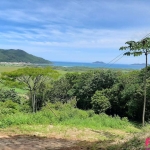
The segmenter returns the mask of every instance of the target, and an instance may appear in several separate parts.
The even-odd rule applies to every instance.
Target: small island
[[[100,61],[96,61],[92,63],[104,64],[106,64],[104,62]]]

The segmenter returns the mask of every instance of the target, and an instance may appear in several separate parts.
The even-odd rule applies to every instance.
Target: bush
[[[130,130],[130,126],[132,130],[134,129],[132,125],[129,122],[127,118],[122,118],[122,119],[118,116],[112,117],[107,115],[103,113],[99,114],[95,114],[93,110],[84,111],[70,106],[70,104],[64,104],[60,103],[59,110],[58,107],[58,102],[55,108],[55,104],[48,104],[47,106],[43,107],[41,111],[39,111],[36,113],[27,113],[19,112],[12,113],[12,112],[9,114],[7,109],[11,109],[5,107],[4,111],[5,110],[7,115],[3,114],[0,114],[0,119],[1,117],[0,123],[0,127],[2,128],[14,125],[28,124],[32,125],[41,124],[58,124],[71,126],[73,127],[97,129],[109,128],[120,129]],[[12,109],[15,110],[15,105],[11,103],[10,101],[9,106],[13,106],[11,108]]]
[[[88,113],[88,117],[93,117],[95,114],[96,113],[92,110],[88,110],[87,113]]]
[[[8,101],[2,102],[0,104],[0,114],[5,114],[3,115],[12,114],[19,112],[20,108],[19,109],[19,104],[16,103],[11,100],[6,100]]]
[[[92,108],[95,112],[95,113],[99,113],[97,114],[105,112],[109,107],[110,109],[110,105],[111,106],[109,101],[107,97],[103,95],[101,91],[96,91],[96,92],[92,97],[92,102],[91,100]]]
[[[3,102],[8,101],[6,100],[11,100],[16,103],[20,104],[20,101],[21,97],[19,96],[18,95],[15,91],[16,90],[12,89],[6,90],[1,88],[0,91],[0,101]]]

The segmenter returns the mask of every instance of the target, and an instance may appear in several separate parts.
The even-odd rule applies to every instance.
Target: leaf
[[[124,53],[124,55],[130,56],[131,54],[131,52],[128,52]]]
[[[120,47],[119,51],[120,50],[124,50],[124,47]]]
[[[134,41],[128,41],[124,44],[128,44],[130,48],[135,46],[136,44],[136,42]]]
[[[135,56],[139,56],[143,54],[141,51],[139,52],[134,52],[133,55]]]

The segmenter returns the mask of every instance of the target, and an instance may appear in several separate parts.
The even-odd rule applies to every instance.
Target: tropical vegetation
[[[141,139],[133,138],[133,134],[141,134],[144,128],[140,129],[143,109],[144,85],[143,81],[145,74],[145,69],[139,70],[127,71],[103,69],[96,69],[66,72],[62,74],[56,70],[50,67],[35,67],[24,67],[1,73],[0,88],[0,129],[16,126],[20,130],[33,126],[44,126],[52,125],[57,128],[58,126],[72,128],[83,129],[87,128],[98,133],[101,131],[110,132],[121,130],[125,135],[130,133],[131,137],[134,142],[138,141],[139,147],[143,147],[142,142],[145,143]],[[150,117],[150,110],[149,112],[150,103],[148,100],[150,96],[149,92],[150,88],[150,66],[147,69],[147,93],[146,116],[146,133]],[[119,149],[122,147],[127,149],[125,145],[116,145],[108,147],[108,149]],[[116,132],[111,139],[112,140],[116,140],[116,136],[120,138],[120,136]],[[99,140],[110,140],[110,137],[105,136]],[[130,148],[135,146],[129,142],[128,144]],[[98,149],[98,143],[95,143],[95,149]]]

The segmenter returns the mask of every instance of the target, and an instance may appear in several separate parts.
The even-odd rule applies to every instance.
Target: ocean
[[[97,68],[105,68],[120,69],[130,69],[139,70],[145,67],[145,65],[143,64],[107,64],[103,63],[105,64],[101,63],[92,63],[76,62],[66,62],[52,61],[52,66],[56,66],[67,67],[82,67]]]

